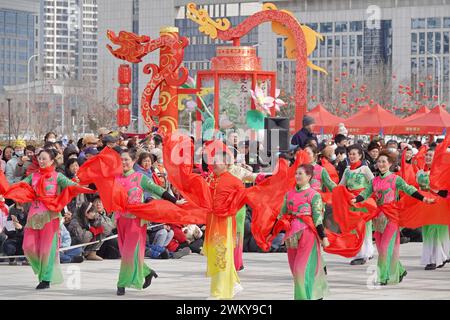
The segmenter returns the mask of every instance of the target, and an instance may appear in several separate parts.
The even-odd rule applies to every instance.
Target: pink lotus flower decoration
[[[270,110],[274,107],[276,111],[280,111],[280,106],[284,106],[287,104],[282,100],[277,98],[280,94],[280,90],[276,88],[275,97],[266,96],[263,90],[257,85],[254,90],[250,90],[251,92],[251,96],[257,108],[261,111],[265,113],[270,114]]]
[[[193,112],[197,106],[197,105],[196,101],[192,100],[190,100],[186,102],[186,107],[189,112]]]

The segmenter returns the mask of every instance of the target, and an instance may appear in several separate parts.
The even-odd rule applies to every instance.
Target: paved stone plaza
[[[85,261],[81,264],[64,264],[63,269],[66,282],[62,285],[54,286],[49,290],[37,292],[34,288],[38,283],[29,266],[10,266],[4,263],[0,263],[0,299],[109,299],[206,299],[209,294],[209,281],[204,277],[206,262],[205,257],[193,254],[178,260],[145,260],[159,273],[159,278],[155,279],[150,288],[144,291],[129,289],[124,297],[116,297],[115,288],[119,267],[119,260],[107,260],[100,262]],[[424,271],[420,263],[422,244],[418,243],[401,244],[401,260],[409,273],[403,282],[397,286],[375,287],[371,284],[376,267],[376,259],[371,260],[369,264],[364,266],[350,266],[348,259],[326,254],[325,258],[328,266],[328,278],[330,289],[330,294],[327,299],[450,299],[450,265],[435,271]],[[235,299],[293,299],[293,285],[285,253],[262,254],[254,253],[244,253],[245,270],[239,273],[244,290]]]

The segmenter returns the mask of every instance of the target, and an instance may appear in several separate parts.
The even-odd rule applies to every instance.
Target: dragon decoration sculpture
[[[188,39],[179,35],[177,28],[166,28],[161,30],[160,37],[153,40],[149,37],[144,35],[140,36],[126,31],[121,31],[118,36],[112,31],[108,31],[107,35],[113,44],[120,46],[116,51],[110,45],[106,46],[115,57],[133,63],[139,63],[145,55],[160,48],[160,65],[148,64],[144,66],[143,72],[152,76],[141,95],[141,111],[145,124],[151,129],[155,124],[155,118],[159,118],[158,127],[163,131],[174,131],[178,125],[178,93],[196,93],[196,91],[188,92],[178,87],[185,83],[188,77],[188,70],[181,66],[184,54],[184,49],[188,44]],[[268,3],[264,4],[262,10],[249,17],[233,29],[229,20],[224,18],[214,20],[210,18],[206,10],[200,9],[193,3],[188,3],[187,8],[187,17],[199,25],[199,31],[209,36],[213,39],[217,38],[224,41],[233,41],[234,45],[239,45],[239,39],[261,24],[267,22],[272,22],[272,31],[286,38],[284,44],[288,58],[296,60],[295,98],[296,108],[295,126],[298,130],[307,107],[306,88],[307,66],[322,73],[327,71],[311,63],[307,58],[316,48],[317,39],[323,40],[321,35],[308,27],[300,24],[290,11],[278,10],[274,4]],[[159,103],[155,105],[150,105],[157,89],[160,89]]]
[[[176,28],[167,28],[162,30],[159,38],[153,40],[146,36],[139,36],[133,33],[121,31],[118,36],[112,31],[108,31],[107,35],[113,44],[121,46],[114,51],[111,45],[107,45],[108,50],[117,58],[133,63],[140,63],[145,55],[160,48],[160,64],[146,64],[143,69],[143,73],[151,75],[151,79],[147,84],[141,96],[141,113],[146,124],[150,130],[156,125],[154,120],[157,116],[160,119],[158,125],[162,131],[172,131],[176,129],[178,125],[178,99],[177,95],[178,91],[178,87],[185,83],[188,77],[188,70],[184,67],[180,67],[183,60],[184,53],[184,49],[188,44],[187,38],[179,36]],[[160,89],[159,102],[157,105],[152,105],[152,100],[157,89]]]

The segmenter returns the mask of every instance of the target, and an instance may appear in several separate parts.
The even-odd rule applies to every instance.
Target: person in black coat
[[[298,146],[303,149],[312,139],[316,142],[316,147],[318,144],[318,140],[316,136],[312,131],[314,126],[315,120],[310,116],[306,115],[303,117],[302,128],[296,133],[295,133],[291,140],[291,144],[294,145]]]
[[[373,141],[369,143],[366,154],[366,158],[368,165],[369,168],[375,176],[379,175],[379,172],[376,163],[379,153],[381,150],[381,148],[378,142],[374,141]]]
[[[3,251],[6,256],[23,255],[24,253],[22,248],[24,233],[25,226],[27,221],[28,208],[23,205],[16,203],[9,211],[7,221],[12,221],[14,225],[15,229],[8,231],[5,227],[5,233],[8,238],[7,238],[3,244]],[[10,258],[9,265],[17,265],[20,261],[24,264],[27,264],[25,258],[19,259]]]

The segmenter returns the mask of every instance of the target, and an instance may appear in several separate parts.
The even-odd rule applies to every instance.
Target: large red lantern
[[[118,127],[125,127],[129,126],[131,122],[131,118],[130,111],[128,107],[131,103],[132,99],[132,95],[131,88],[128,86],[131,82],[131,78],[132,72],[130,66],[127,64],[121,64],[118,69],[118,80],[120,85],[117,91],[117,101],[119,108],[117,111],[117,123]]]
[[[124,107],[120,107],[117,111],[117,125],[120,127],[127,127],[130,125],[131,121],[131,116],[130,111],[128,108]]]
[[[117,95],[117,100],[119,105],[122,106],[131,104],[131,89],[128,87],[122,87],[122,86],[118,88]]]
[[[127,64],[121,64],[119,67],[118,72],[118,76],[119,82],[121,85],[124,84],[130,84],[131,82],[131,69],[129,65]]]

